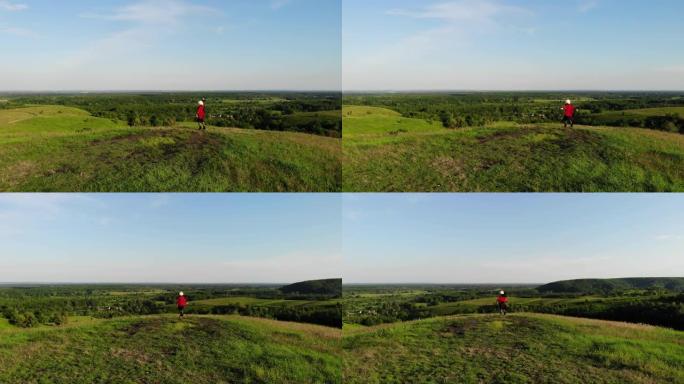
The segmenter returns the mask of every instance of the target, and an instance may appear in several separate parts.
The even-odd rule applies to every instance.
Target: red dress
[[[564,106],[564,113],[565,117],[571,118],[573,117],[575,112],[575,107],[573,106],[574,105],[568,104]]]
[[[187,300],[185,296],[179,296],[177,299],[177,305],[179,309],[181,309],[185,308],[187,304]]]
[[[206,115],[205,106],[203,105],[199,105],[201,106],[198,106],[197,114],[198,120],[203,121],[205,120]]]

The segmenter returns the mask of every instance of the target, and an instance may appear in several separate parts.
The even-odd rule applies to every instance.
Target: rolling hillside
[[[109,382],[134,383],[341,383],[339,348],[340,331],[326,327],[235,316],[192,316],[180,321],[174,316],[129,317],[110,320],[95,320],[87,318],[72,319],[69,324],[61,327],[42,327],[34,329],[21,329],[0,323],[0,383],[98,383]]]
[[[543,293],[570,293],[593,294],[605,294],[632,289],[650,289],[655,288],[666,289],[670,291],[684,291],[684,278],[619,278],[615,279],[580,279],[554,282],[538,287],[537,290]]]
[[[132,128],[119,121],[93,117],[85,111],[74,108],[55,106],[42,106],[0,110],[0,191],[67,191],[71,192],[100,191],[118,192],[183,191],[197,192],[208,191],[338,191],[341,187],[341,159],[340,140],[307,134],[222,128],[211,128],[206,132],[197,132],[191,122],[172,128]]]
[[[342,279],[324,279],[320,280],[313,280],[295,283],[280,288],[280,291],[286,294],[311,295],[320,295],[336,297],[341,297],[342,293]]]
[[[406,118],[391,110],[374,107],[347,106],[343,109],[344,135],[343,190],[348,191],[412,191],[416,192],[539,191],[571,192],[616,191],[684,191],[684,135],[643,129],[577,126],[573,129],[563,129],[560,124],[519,125],[508,121],[481,127],[449,130],[442,127],[438,121]]]
[[[445,317],[365,328],[357,326],[346,330],[343,340],[344,358],[344,383],[350,383],[575,383],[585,382],[598,383],[684,383],[684,332],[648,326],[537,314],[514,314],[509,316],[491,315],[474,315]]]

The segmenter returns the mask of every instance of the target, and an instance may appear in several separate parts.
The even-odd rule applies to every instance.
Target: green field
[[[604,112],[598,115],[601,116],[615,116],[628,115],[651,116],[664,116],[670,114],[675,114],[684,119],[684,107],[660,107],[658,108],[649,108],[633,109],[629,109],[622,111],[616,111]]]
[[[483,127],[445,129],[439,122],[402,117],[392,110],[374,107],[345,106],[343,110],[344,135],[343,146],[343,189],[350,192],[367,191],[453,192],[505,191],[573,192],[642,191],[684,191],[684,135],[634,128],[598,127],[577,126],[573,129],[563,129],[562,125],[546,123],[532,124],[518,124],[511,122],[490,123]]]
[[[491,315],[475,315],[444,317],[381,326],[345,328],[343,340],[344,382],[349,383],[584,383],[684,383],[684,332],[648,326],[537,314],[514,314],[509,316]]]
[[[556,298],[534,297],[509,297],[511,310],[515,311],[516,306],[553,306],[562,305],[566,306],[579,303],[600,302],[604,301],[614,303],[622,299],[616,298],[611,298],[596,296],[584,296],[575,298]],[[479,308],[488,306],[494,308],[495,306],[495,300],[490,297],[446,303],[441,303],[435,306],[429,307],[430,312],[436,315],[447,315],[462,312],[476,312]],[[633,300],[629,296],[621,300],[626,301]]]
[[[190,316],[181,321],[172,315],[120,318],[113,320],[99,320],[87,318],[72,318],[66,326],[22,329],[0,323],[0,383],[100,383],[104,382],[135,383],[341,383],[341,360],[339,352],[340,331],[332,328],[311,325],[235,316]]]
[[[58,106],[37,106],[22,108],[0,110],[0,191],[137,192],[187,191],[192,192],[217,191],[338,191],[341,187],[341,152],[339,139],[292,132],[281,132],[211,127],[205,132],[196,131],[193,123],[181,123],[174,127],[131,127],[120,121],[93,117],[85,110]]]
[[[210,306],[233,305],[249,305],[254,307],[265,306],[263,307],[278,306],[290,307],[303,306],[312,306],[316,307],[333,306],[337,305],[337,300],[328,300],[324,301],[318,300],[302,300],[280,299],[264,299],[253,297],[226,297],[224,298],[217,298],[194,301],[192,306]]]

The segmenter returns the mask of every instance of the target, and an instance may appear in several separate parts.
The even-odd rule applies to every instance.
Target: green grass
[[[190,122],[171,128],[130,128],[121,122],[92,117],[86,112],[75,108],[44,106],[0,111],[0,191],[145,192],[187,191],[193,192],[249,191],[339,191],[341,187],[341,145],[339,139],[297,133],[215,128],[211,127],[207,132],[198,132]]]
[[[641,191],[684,191],[684,135],[634,128],[584,127],[578,126],[574,129],[563,129],[561,125],[551,124],[523,126],[512,123],[498,123],[490,126],[452,130],[444,129],[436,122],[403,118],[387,109],[349,106],[343,110],[344,130],[343,190],[351,192],[367,191],[454,192],[505,191],[574,192]]]
[[[3,318],[0,318],[0,331],[7,329],[11,329],[12,327],[7,319]]]
[[[394,111],[387,109],[375,107],[355,106],[347,106],[343,108],[343,119],[344,125],[343,132],[345,141],[348,139],[354,142],[365,142],[377,144],[392,142],[400,135],[406,133],[416,134],[425,133],[435,133],[445,131],[440,122],[428,122],[424,120],[405,118],[398,113]]]
[[[504,317],[497,315],[476,315],[445,317],[376,327],[345,329],[343,339],[344,383],[350,383],[545,383],[679,383],[684,382],[684,333],[657,327],[537,314],[515,314]]]
[[[324,327],[234,316],[190,316],[181,322],[174,316],[152,316],[70,323],[62,327],[43,327],[35,329],[0,329],[0,382],[9,383],[202,383],[341,383],[341,359],[339,355],[339,330]]]

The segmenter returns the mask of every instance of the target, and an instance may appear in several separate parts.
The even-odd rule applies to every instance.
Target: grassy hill
[[[66,326],[22,329],[0,324],[0,383],[100,383],[104,382],[141,383],[341,383],[339,348],[340,331],[325,327],[234,316],[193,316],[180,321],[174,316],[129,317],[112,320],[74,319]]]
[[[616,279],[584,279],[570,280],[554,282],[540,286],[536,289],[543,293],[570,293],[593,294],[605,294],[633,289],[646,289],[657,288],[666,289],[672,291],[684,291],[684,278],[618,278]]]
[[[521,125],[504,122],[481,127],[450,130],[443,128],[439,122],[405,118],[391,110],[374,107],[346,106],[343,110],[344,133],[343,190],[348,191],[552,191],[562,192],[585,191],[684,191],[684,135],[643,129],[577,126],[573,129],[563,129],[560,124]]]
[[[341,187],[341,159],[340,140],[307,134],[222,128],[211,128],[206,132],[195,131],[193,123],[185,123],[173,128],[152,128],[130,127],[119,121],[93,117],[84,110],[58,106],[37,106],[14,109],[0,110],[0,191],[131,191],[136,192],[169,191],[338,191]]]
[[[342,293],[342,279],[322,279],[320,280],[313,280],[295,283],[280,288],[280,291],[286,294],[291,294],[308,295],[312,294],[317,295],[323,295],[328,296],[341,297]]]
[[[536,314],[513,314],[505,317],[498,315],[476,315],[445,317],[366,328],[357,326],[345,331],[343,341],[344,383],[403,383],[407,382],[436,383],[645,383],[663,382],[678,383],[684,382],[684,332],[648,326]]]

